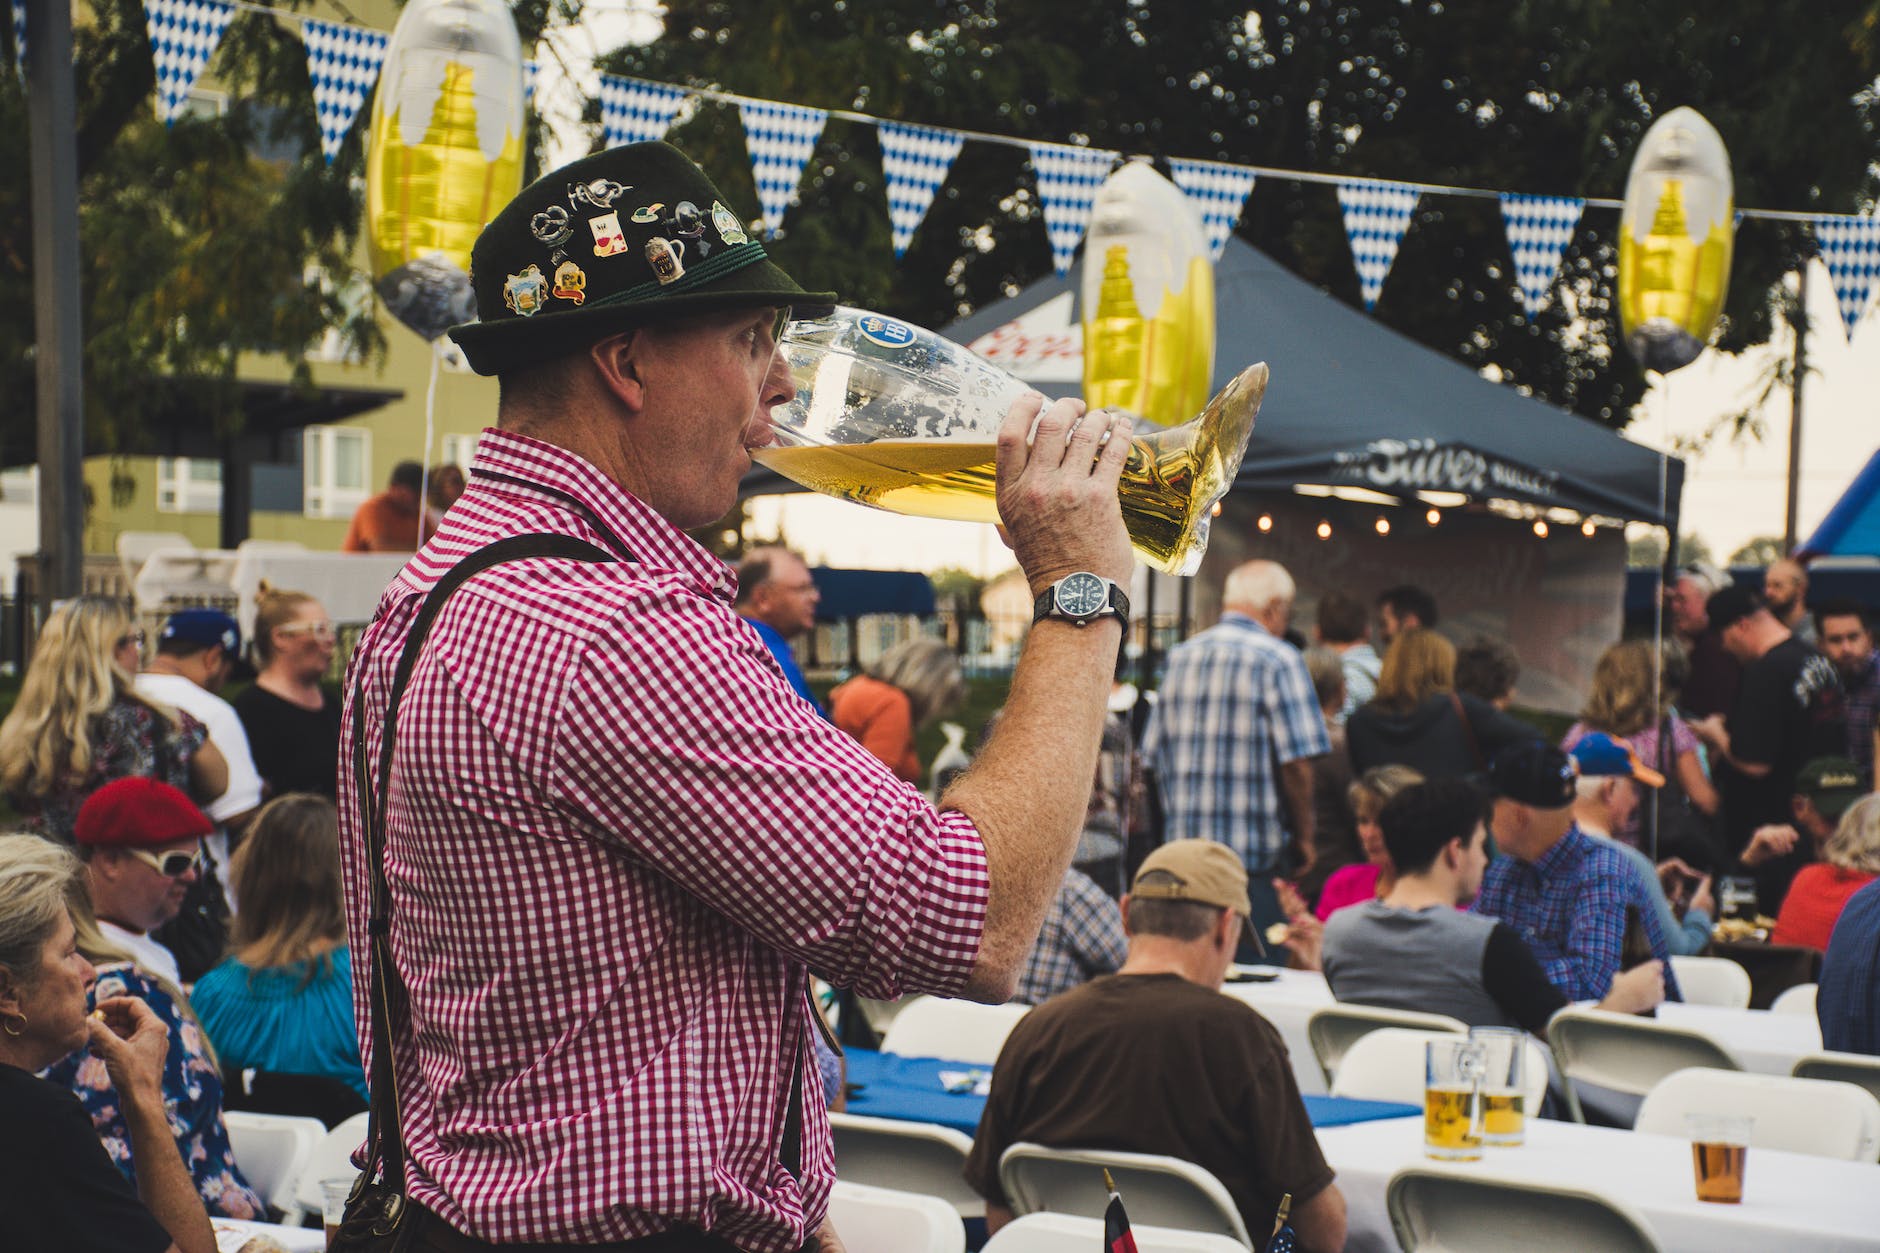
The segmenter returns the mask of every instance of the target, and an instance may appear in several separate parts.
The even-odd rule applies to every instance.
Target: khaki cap
[[[1183,839],[1164,844],[1150,853],[1138,870],[1131,894],[1140,898],[1185,901],[1233,910],[1246,918],[1252,913],[1248,889],[1248,876],[1240,857],[1224,845],[1206,839]],[[1174,882],[1144,885],[1141,878],[1150,871],[1160,871],[1173,876]]]

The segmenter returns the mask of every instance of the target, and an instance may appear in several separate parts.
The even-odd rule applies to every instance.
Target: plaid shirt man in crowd
[[[1128,943],[1118,902],[1102,890],[1091,878],[1074,868],[1067,871],[1042,927],[1039,938],[1029,957],[1013,1000],[1034,1006],[1081,985],[1098,976],[1116,972],[1126,959]]]
[[[1143,761],[1154,771],[1163,809],[1165,840],[1204,839],[1227,845],[1241,855],[1251,878],[1253,938],[1283,917],[1269,881],[1274,874],[1286,872],[1287,833],[1303,867],[1311,864],[1314,844],[1311,758],[1331,751],[1328,732],[1302,654],[1282,638],[1291,617],[1295,582],[1280,564],[1253,560],[1231,571],[1224,586],[1221,622],[1172,650],[1143,749]]]
[[[390,953],[409,993],[390,1034],[406,1146],[415,1253],[470,1253],[513,1245],[762,1253],[838,1247],[825,1219],[835,1165],[812,1049],[808,967],[875,997],[923,991],[1005,1001],[1073,849],[1095,764],[1118,626],[1044,616],[1029,635],[1001,732],[936,809],[794,693],[759,636],[734,613],[732,571],[684,533],[721,517],[794,386],[775,338],[789,304],[819,302],[770,263],[700,169],[671,146],[649,142],[588,156],[528,187],[483,232],[472,255],[479,321],[452,331],[475,371],[500,376],[499,429],[484,432],[464,497],[388,589],[348,668],[348,725],[364,727],[364,788],[342,771],[342,857],[353,951],[370,949],[361,791],[384,795]],[[1121,581],[1134,564],[1116,496],[1129,419],[1033,397],[1015,404],[999,435],[999,510],[1035,593],[1076,571]],[[374,778],[394,668],[423,598],[454,565],[500,538],[534,534],[580,539],[612,560],[533,557],[498,565],[466,581],[438,615],[402,697],[391,778]],[[371,978],[356,978],[355,1002],[367,1073],[372,1073]]]

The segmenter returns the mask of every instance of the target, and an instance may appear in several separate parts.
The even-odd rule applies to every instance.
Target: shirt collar
[[[1530,864],[1533,871],[1541,879],[1546,879],[1579,857],[1587,845],[1589,839],[1575,823],[1558,842]]]
[[[1244,629],[1250,629],[1259,634],[1271,637],[1271,633],[1260,622],[1249,616],[1236,611],[1223,611],[1219,624],[1235,626]]]
[[[573,501],[577,515],[585,511],[628,546],[631,557],[645,565],[666,568],[692,580],[728,603],[734,596],[737,581],[732,568],[579,455],[551,443],[496,428],[486,428],[479,437],[465,490],[527,493],[566,507]]]

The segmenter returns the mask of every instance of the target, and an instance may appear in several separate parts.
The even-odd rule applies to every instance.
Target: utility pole
[[[1798,541],[1797,529],[1800,459],[1803,424],[1803,401],[1806,370],[1806,350],[1810,321],[1808,305],[1809,274],[1815,249],[1804,244],[1798,288],[1797,310],[1791,320],[1795,333],[1791,386],[1792,402],[1789,438],[1783,549],[1785,555],[1793,553]]]
[[[38,499],[40,530],[39,596],[42,606],[82,591],[83,503],[82,332],[79,269],[75,88],[72,67],[71,0],[26,0],[35,306]]]

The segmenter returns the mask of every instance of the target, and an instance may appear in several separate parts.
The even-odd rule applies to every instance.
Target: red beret
[[[212,834],[214,825],[184,792],[168,784],[145,777],[131,777],[113,781],[92,794],[81,806],[73,831],[78,844],[91,847],[159,848]]]

